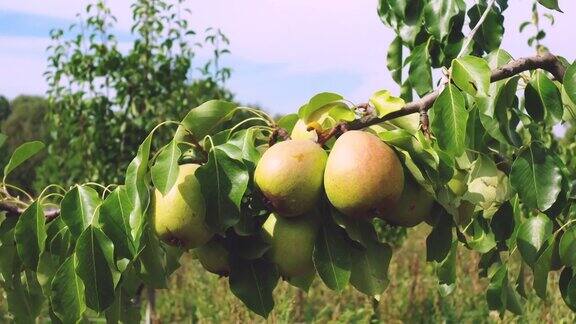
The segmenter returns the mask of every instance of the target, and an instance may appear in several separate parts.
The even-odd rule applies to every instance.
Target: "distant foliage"
[[[105,183],[117,183],[123,180],[122,174],[142,139],[159,123],[166,120],[181,119],[188,110],[209,99],[232,99],[232,94],[222,87],[230,75],[230,70],[221,66],[221,57],[227,53],[228,40],[219,30],[209,29],[202,38],[189,26],[190,10],[183,8],[182,1],[152,1],[140,0],[132,5],[133,24],[130,35],[118,39],[115,28],[116,19],[102,0],[87,6],[84,13],[79,14],[79,21],[66,30],[52,30],[51,35],[53,43],[49,47],[48,69],[45,74],[49,86],[50,112],[48,116],[48,124],[51,130],[48,141],[48,152],[52,157],[39,171],[39,184],[58,183],[66,185],[80,181],[99,181]],[[204,46],[214,55],[206,63],[195,58],[196,51]],[[158,139],[166,139],[162,130]],[[130,43],[129,48],[125,49],[126,42]]]
[[[15,98],[10,104],[11,109],[9,115],[4,122],[0,123],[0,129],[3,134],[7,136],[6,140],[5,147],[0,150],[4,149],[7,153],[0,158],[0,166],[4,166],[7,161],[9,156],[8,152],[14,151],[17,147],[26,142],[36,140],[45,141],[47,138],[47,126],[45,122],[45,118],[48,111],[48,100],[39,96],[30,96],[22,95]],[[19,168],[10,176],[11,182],[31,192],[36,192],[34,185],[38,166],[44,160],[45,154],[42,154],[35,157]]]

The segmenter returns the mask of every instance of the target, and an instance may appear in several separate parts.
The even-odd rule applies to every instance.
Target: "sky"
[[[399,92],[386,67],[386,50],[395,34],[381,23],[376,12],[377,0],[203,0],[188,0],[185,5],[193,11],[190,23],[199,31],[211,26],[220,28],[231,39],[230,54],[223,63],[232,68],[232,77],[226,85],[236,94],[236,98],[245,104],[257,104],[273,114],[294,112],[314,94],[325,91],[337,92],[353,102],[365,102],[373,92],[383,89]],[[48,32],[55,27],[65,27],[76,21],[75,14],[92,1],[84,0],[0,0],[0,94],[12,98],[20,94],[43,94],[47,88],[42,74],[46,68],[46,48],[50,43]],[[556,22],[552,27],[544,20],[543,25],[549,34],[543,43],[555,53],[572,60],[576,59],[576,45],[567,34],[576,28],[576,0],[558,0],[565,14],[554,13]],[[509,0],[510,6],[506,12],[504,48],[515,57],[533,55],[533,50],[526,43],[529,33],[519,34],[518,27],[520,23],[530,17],[532,0]],[[117,34],[127,35],[131,24],[130,1],[107,1],[118,20]]]

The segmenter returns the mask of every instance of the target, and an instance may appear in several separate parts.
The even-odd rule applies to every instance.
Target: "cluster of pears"
[[[335,208],[348,217],[367,220],[374,217],[379,217],[394,225],[405,226],[415,226],[427,217],[434,199],[414,181],[404,175],[403,167],[394,150],[373,134],[362,131],[348,131],[337,139],[328,155],[322,147],[310,139],[295,139],[277,143],[265,151],[255,170],[254,182],[269,203],[272,212],[262,226],[262,239],[270,244],[268,255],[276,263],[281,274],[289,278],[306,276],[314,272],[312,256],[317,233],[322,221],[317,209],[320,200],[324,194]],[[196,174],[199,164],[186,164],[179,167],[179,175],[173,187],[164,195],[156,189],[152,201],[153,225],[158,236],[167,243],[194,250],[194,254],[208,271],[222,275],[229,274],[228,253],[226,249],[206,224],[206,206]]]
[[[433,203],[433,198],[413,180],[404,176],[403,167],[394,150],[373,134],[362,131],[348,131],[337,139],[328,155],[320,145],[310,139],[295,139],[277,143],[264,153],[256,168],[254,177],[255,183],[267,200],[273,212],[264,224],[263,228],[266,238],[271,245],[270,255],[284,277],[297,277],[306,275],[314,270],[312,256],[316,233],[321,221],[317,211],[317,206],[324,192],[332,206],[347,217],[364,220],[379,216],[394,225],[411,227],[420,223],[427,218]]]

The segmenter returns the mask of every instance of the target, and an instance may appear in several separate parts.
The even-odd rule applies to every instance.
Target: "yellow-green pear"
[[[316,143],[309,140],[289,140],[273,145],[264,153],[256,168],[254,178],[255,183],[269,202],[273,211],[282,216],[288,217],[300,215],[312,209],[321,196],[323,175],[328,154]]]
[[[456,170],[451,180],[447,184],[448,187],[456,196],[461,198],[463,196],[468,192],[468,187],[466,179],[466,172],[460,170]],[[468,224],[471,220],[475,210],[475,205],[467,200],[460,200],[460,204],[457,209],[458,213],[456,220],[457,224],[462,225]]]
[[[466,181],[466,174],[464,171],[460,170],[455,170],[455,172],[453,176],[449,181],[447,184],[450,190],[455,194],[460,197],[464,195],[467,191],[468,189]]]
[[[189,248],[197,247],[207,242],[211,238],[213,234],[205,223],[206,211],[204,199],[201,190],[200,184],[195,176],[195,172],[200,165],[194,164],[186,164],[179,166],[179,173],[176,181],[172,188],[164,196],[160,191],[155,190],[152,202],[152,213],[154,228],[157,235],[164,241],[169,244]]]
[[[212,240],[207,243],[195,249],[195,254],[202,265],[207,271],[223,276],[229,275],[230,271],[230,267],[228,259],[229,254],[225,247],[221,243],[214,240]]]
[[[318,137],[316,130],[321,130],[321,126],[317,122],[313,122],[308,126],[303,120],[299,119],[294,126],[291,133],[290,137],[295,140],[306,140],[317,141]],[[309,130],[309,128],[313,128]]]
[[[382,218],[394,225],[406,227],[412,227],[418,225],[429,217],[434,202],[434,198],[426,190],[410,177],[407,176],[406,179],[401,197],[395,206],[395,208],[385,214]]]
[[[404,182],[404,175],[401,163],[393,149],[383,142],[376,136],[370,133],[361,131],[348,131],[337,139],[328,158],[324,175],[324,185],[327,196],[333,206],[345,215],[356,218],[364,218],[381,217],[391,210],[399,199],[403,190]]]
[[[315,214],[306,215],[290,218],[280,217],[272,213],[263,225],[263,232],[264,240],[271,245],[269,252],[271,259],[278,267],[280,273],[285,277],[292,278],[307,275],[314,271],[313,256],[312,256],[318,228],[318,221]]]

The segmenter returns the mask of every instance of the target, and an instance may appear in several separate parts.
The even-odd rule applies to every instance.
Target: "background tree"
[[[48,102],[45,98],[38,96],[32,96],[22,95],[15,98],[10,104],[11,110],[7,119],[2,123],[0,128],[2,133],[7,136],[3,149],[6,153],[14,151],[17,147],[26,142],[37,140],[41,141],[45,141],[47,137],[47,126],[45,122],[45,118],[48,111]],[[35,180],[38,167],[44,160],[46,154],[41,154],[28,161],[20,168],[13,173],[10,177],[11,182],[30,192],[35,193],[37,192],[33,186]],[[0,161],[0,166],[4,166],[9,158],[9,154],[3,155],[4,161]]]
[[[10,113],[10,106],[9,102],[7,98],[1,95],[0,96],[0,123],[6,119]]]
[[[45,162],[39,171],[38,184],[59,183],[66,185],[80,181],[97,181],[105,183],[119,183],[124,179],[122,174],[143,137],[162,121],[181,119],[186,111],[204,101],[215,98],[231,100],[233,95],[222,87],[230,75],[230,69],[221,67],[221,56],[227,54],[228,39],[218,30],[208,29],[201,39],[189,25],[188,18],[189,10],[181,7],[182,1],[155,1],[141,0],[132,5],[131,47],[126,51],[120,50],[114,28],[116,19],[102,0],[87,6],[79,21],[67,30],[52,30],[51,35],[53,43],[49,48],[48,70],[45,74],[49,87],[50,112],[48,116],[48,124],[51,130],[47,143],[50,156],[54,157]],[[195,59],[195,51],[204,46],[208,46],[207,50],[214,56],[205,62]],[[167,139],[162,128],[157,140]]]

